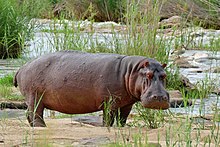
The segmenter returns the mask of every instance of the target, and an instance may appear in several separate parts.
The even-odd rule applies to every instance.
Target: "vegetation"
[[[2,78],[0,78],[0,85],[11,86],[13,86],[13,74],[9,74],[7,75]]]
[[[87,19],[91,17],[91,12],[94,17],[95,21],[107,21],[126,22],[125,14],[129,12],[128,6],[135,3],[135,9],[139,11],[139,16],[135,18],[141,20],[145,13],[145,12],[151,10],[153,5],[157,5],[159,1],[147,0],[133,0],[129,1],[123,0],[87,0],[83,1],[77,0],[67,0],[66,5],[66,9],[71,12],[79,19]],[[193,1],[185,0],[179,0],[175,1],[169,0],[160,1],[160,9],[161,10],[159,14],[160,19],[168,18],[175,15],[182,16],[192,21],[196,24],[200,25],[207,28],[220,28],[220,21],[218,17],[220,12],[219,9],[220,8],[218,0],[191,0]],[[90,9],[92,11],[86,11]]]
[[[137,113],[138,115],[133,118],[134,119],[131,123],[127,124],[131,126],[142,127],[146,127],[151,129],[155,129],[161,127],[163,127],[166,122],[164,118],[169,116],[164,111],[160,110],[153,110],[151,109],[145,108],[140,104],[142,103],[137,103],[136,105],[135,103],[134,109]]]
[[[3,99],[1,98],[8,100],[24,100],[23,96],[21,96],[21,95],[14,92],[13,89],[13,74],[8,74],[10,75],[7,75],[2,78],[0,78],[0,98]]]
[[[42,0],[38,1],[30,0],[24,0],[20,2],[16,0],[0,0],[0,32],[0,57],[1,59],[10,58],[17,58],[21,56],[22,52],[22,51],[25,47],[25,41],[29,39],[31,36],[31,32],[33,32],[34,27],[34,23],[30,21],[33,18],[37,17],[41,17],[49,10],[51,6],[49,2],[49,0]]]
[[[163,37],[157,38],[157,30],[161,27],[157,24],[161,19],[161,14],[169,13],[163,11],[163,7],[174,8],[178,4],[180,4],[180,10],[185,10],[177,13],[178,9],[172,9],[175,14],[180,14],[188,18],[188,11],[191,5],[198,3],[204,5],[207,13],[211,13],[211,17],[217,17],[219,4],[216,0],[208,1],[204,0],[194,1],[190,1],[190,6],[187,1],[174,1],[179,3],[172,3],[168,0],[161,3],[158,1],[147,1],[149,5],[141,5],[144,0],[139,1],[131,0],[129,4],[125,0],[120,1],[114,0],[99,0],[73,1],[67,0],[66,7],[68,11],[64,11],[59,17],[59,21],[56,17],[47,29],[42,29],[43,32],[54,33],[49,38],[52,48],[50,52],[68,49],[79,50],[90,52],[105,52],[129,55],[139,55],[154,58],[163,63],[167,63],[169,54],[172,47],[172,41],[175,41],[174,46],[179,47],[182,45],[189,47],[192,40],[192,38],[177,37],[173,35],[176,40],[170,40]],[[1,43],[0,48],[4,54],[1,58],[14,57],[19,57],[23,49],[25,49],[25,41],[30,37],[32,30],[36,25],[30,23],[31,18],[36,18],[53,17],[52,10],[54,5],[64,4],[63,1],[56,0],[24,1],[17,3],[17,1],[10,0],[8,1],[0,1],[0,16],[0,39]],[[195,130],[195,122],[187,116],[181,117],[175,116],[166,111],[145,109],[138,103],[134,106],[134,110],[138,115],[132,118],[133,122],[128,125],[137,127],[141,130],[143,128],[157,129],[166,128],[165,134],[161,134],[158,130],[158,143],[160,143],[160,137],[166,137],[166,146],[192,146],[192,139],[196,145],[203,141],[203,145],[209,145],[213,142],[217,147],[219,144],[219,129],[215,122],[220,121],[219,109],[216,105],[213,108],[215,112],[213,121],[210,130],[211,134],[201,140],[200,136],[205,127],[203,123],[196,126],[196,138],[191,137],[191,132]],[[184,87],[177,68],[172,66],[167,66],[167,89],[179,89],[182,93],[185,99],[196,98],[204,99],[209,94],[213,87],[206,81],[198,83],[196,90],[190,91]],[[112,25],[109,36],[102,35],[104,41],[100,42],[96,37],[97,33],[93,26],[96,20],[100,21],[105,20],[111,20],[124,23],[126,29],[121,33],[116,32],[115,26]],[[147,146],[149,142],[146,130],[132,135],[133,142],[129,142],[119,127],[119,135],[122,139],[117,141],[113,146]],[[12,87],[13,75],[8,75],[0,79],[0,97],[12,100],[20,100],[24,98],[14,93]],[[214,40],[209,45],[204,47],[218,52],[220,39]],[[111,101],[104,106],[106,110],[104,113],[106,123],[110,123],[111,119],[108,115],[110,109]],[[89,23],[86,28],[81,27],[84,22],[75,22],[71,13],[81,19],[88,19]],[[200,22],[201,17],[197,18],[196,23],[199,22],[202,26],[206,26],[205,22]],[[12,49],[17,49],[17,55],[9,54]],[[89,28],[90,30],[82,35],[82,31]],[[183,29],[184,25],[174,29],[178,29]],[[67,21],[66,18],[68,18],[74,21]],[[59,118],[66,117],[65,114]],[[43,145],[49,143],[45,141]],[[173,126],[178,123],[177,127]],[[120,123],[119,119],[116,123]],[[209,8],[212,8],[212,13]],[[193,19],[197,16],[192,16]],[[213,22],[211,25],[215,25]]]
[[[217,0],[207,1],[208,0],[179,1],[173,2],[169,0],[160,2],[159,1],[143,0],[139,1],[133,0],[128,2],[124,0],[121,1],[117,0],[88,0],[84,1],[72,0],[39,0],[41,1],[25,0],[19,2],[16,0],[10,0],[6,1],[0,0],[0,22],[2,22],[0,26],[0,58],[16,58],[20,56],[25,47],[25,41],[30,38],[31,32],[33,31],[34,21],[29,21],[33,18],[45,18],[43,17],[51,18],[57,15],[54,13],[59,13],[59,17],[70,18],[77,17],[80,19],[85,19],[97,21],[113,21],[125,23],[132,30],[128,30],[130,33],[140,31],[152,31],[144,35],[149,35],[154,36],[153,40],[145,40],[147,44],[151,43],[150,47],[160,50],[164,48],[157,48],[155,40],[155,34],[158,27],[157,23],[162,19],[175,15],[185,16],[188,21],[191,17],[194,22],[202,26],[209,26],[213,28],[219,28],[219,5]],[[128,50],[130,53],[130,47],[136,49],[137,46],[145,46],[146,44],[138,42],[140,43],[128,44]],[[139,37],[148,37],[143,35],[129,36],[135,40]],[[127,54],[137,54],[137,50],[132,53]],[[149,15],[149,11],[154,15]],[[137,49],[144,54],[146,53]],[[177,5],[179,9],[176,9]],[[153,29],[149,28],[153,27]]]

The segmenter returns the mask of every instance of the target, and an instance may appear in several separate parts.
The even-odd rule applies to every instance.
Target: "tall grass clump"
[[[0,58],[16,58],[20,55],[22,50],[21,49],[23,45],[25,40],[24,39],[28,33],[29,31],[28,25],[29,19],[26,17],[22,17],[22,11],[21,7],[20,9],[16,0],[10,0],[6,1],[2,0],[0,2],[0,11],[1,9],[0,16],[0,23],[1,21],[0,30]]]
[[[48,13],[49,9],[48,5],[46,4],[49,4],[49,0],[41,0],[37,1],[29,0],[20,1],[14,0],[0,0],[0,23],[1,21],[0,28],[0,58],[17,58],[21,56],[22,51],[25,47],[25,41],[31,37],[30,35],[34,28],[34,24],[29,22],[34,17],[38,17],[44,15],[41,13]]]

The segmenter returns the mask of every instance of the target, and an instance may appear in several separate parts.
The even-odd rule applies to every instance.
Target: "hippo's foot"
[[[42,119],[38,118],[36,119],[32,122],[30,123],[31,127],[46,127],[46,125],[44,121]]]
[[[43,119],[43,118],[36,114],[34,116],[32,112],[29,112],[29,114],[27,114],[27,118],[29,123],[31,127],[46,127],[46,125]]]

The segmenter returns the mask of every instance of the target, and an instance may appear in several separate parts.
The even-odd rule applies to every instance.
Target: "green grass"
[[[49,11],[52,6],[49,0],[45,0],[35,1],[32,0],[28,1],[26,0],[19,2],[16,0],[0,0],[0,11],[1,9],[0,18],[0,23],[1,21],[0,28],[0,59],[11,58],[17,58],[21,56],[22,52],[25,48],[25,40],[30,39],[35,25],[34,21],[30,22],[31,19],[40,16],[43,14],[51,12]]]
[[[14,86],[13,83],[13,79],[14,75],[13,74],[9,74],[1,78],[0,79],[0,97],[7,100],[12,100],[17,101],[24,100],[24,97],[13,92],[13,91],[12,87]]]
[[[19,7],[17,1],[15,0],[10,0],[6,1],[2,0],[0,2],[0,11],[1,9],[0,18],[0,23],[1,21],[0,30],[0,58],[15,58],[20,56],[22,48],[24,44],[25,39],[28,35],[29,33],[29,29],[28,25],[30,18],[26,17],[23,16],[22,12],[23,6]]]
[[[6,98],[7,98],[11,95],[12,91],[11,87],[5,86],[6,85],[1,85],[0,88],[0,96]]]
[[[12,89],[12,87],[4,85],[0,85],[0,98],[3,99],[7,100],[20,101],[24,100],[24,97],[19,94],[15,94]]]
[[[134,107],[134,109],[137,113],[137,115],[135,115],[132,122],[128,124],[129,126],[142,127],[146,127],[151,129],[155,129],[161,127],[166,123],[165,121],[165,117],[169,117],[168,116],[165,111],[159,110],[154,110],[146,108],[145,108],[140,104],[142,103],[136,103]]]
[[[13,76],[15,75],[11,74],[9,74],[7,75],[2,78],[0,78],[0,85],[9,86],[13,86]]]
[[[11,96],[12,91],[11,87],[13,83],[13,79],[12,75],[8,75],[2,78],[0,78],[0,96],[5,98],[9,98],[7,97]]]

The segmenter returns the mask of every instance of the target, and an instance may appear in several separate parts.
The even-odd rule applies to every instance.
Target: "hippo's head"
[[[161,65],[161,64],[156,61],[152,59],[148,59],[140,63],[139,67],[138,68],[137,75],[138,75],[135,83],[136,87],[136,93],[138,93],[140,100],[142,104],[145,108],[158,109],[168,109],[169,107],[169,95],[167,91],[165,90],[164,86],[166,75],[164,69],[166,66],[166,64]]]

